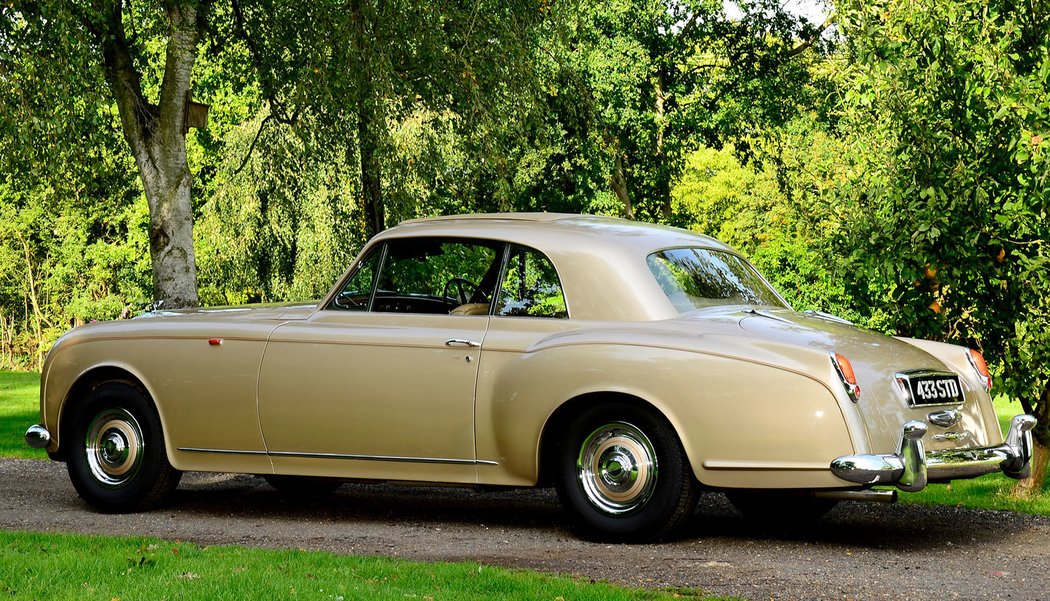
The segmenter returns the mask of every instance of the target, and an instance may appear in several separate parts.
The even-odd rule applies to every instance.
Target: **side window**
[[[412,238],[387,241],[387,255],[378,277],[372,311],[381,312],[424,313],[466,315],[487,314],[497,279],[502,256],[503,244],[489,241],[439,238]]]
[[[367,311],[372,291],[375,274],[379,266],[382,246],[377,246],[371,250],[367,256],[360,262],[359,266],[341,290],[333,299],[327,309],[359,311]]]
[[[568,318],[566,305],[557,272],[548,258],[535,250],[518,246],[511,246],[507,267],[501,286],[495,314],[503,316],[518,316]]]

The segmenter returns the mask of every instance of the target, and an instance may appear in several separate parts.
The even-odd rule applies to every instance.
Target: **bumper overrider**
[[[32,425],[27,431],[24,437],[26,443],[31,447],[41,449],[46,448],[50,442],[51,438],[50,434],[44,426],[40,425]]]
[[[846,481],[862,485],[894,485],[901,490],[911,492],[922,490],[928,482],[971,478],[994,472],[1001,472],[1012,478],[1026,478],[1029,474],[1033,447],[1031,431],[1037,420],[1028,414],[1013,417],[1004,443],[1000,446],[976,448],[942,450],[926,452],[922,440],[927,430],[926,424],[919,421],[908,421],[903,425],[897,452],[892,454],[862,454],[843,456],[832,461],[831,468],[834,475]]]

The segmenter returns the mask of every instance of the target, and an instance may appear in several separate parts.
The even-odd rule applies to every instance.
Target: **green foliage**
[[[145,204],[136,185],[130,160],[119,150],[120,140],[113,128],[113,114],[103,113],[108,121],[100,130],[95,122],[81,123],[83,145],[49,146],[42,144],[36,148],[39,157],[24,163],[17,152],[1,156],[0,165],[6,165],[6,176],[0,180],[0,367],[13,368],[39,367],[44,351],[69,325],[93,319],[114,319],[129,311],[139,311],[149,301],[150,269],[147,250],[147,217]]]
[[[599,600],[706,598],[698,591],[663,592],[620,588],[608,584],[492,567],[472,562],[427,564],[382,558],[347,556],[301,550],[265,550],[228,546],[200,547],[192,544],[155,539],[5,532],[0,533],[0,594],[11,599],[153,599],[184,598],[213,599],[246,598],[374,599],[379,600],[428,599],[520,599],[525,598]]]
[[[701,148],[689,156],[681,179],[672,192],[674,220],[698,232],[716,237],[743,252],[797,310],[814,309],[869,323],[858,311],[846,290],[841,267],[831,249],[832,236],[841,228],[844,217],[837,208],[837,187],[847,171],[841,160],[846,154],[845,144],[814,127],[813,118],[803,117],[782,128],[775,139],[753,141],[751,153],[764,158],[763,163],[742,164],[732,146],[721,149]]]
[[[893,314],[894,329],[902,334],[950,340],[982,348],[1002,368],[1004,389],[1010,394],[1033,401],[1050,379],[1045,367],[1050,356],[1050,329],[1046,329],[1050,294],[1047,260],[1050,218],[1045,135],[1050,128],[1050,11],[1041,3],[924,0],[905,3],[888,1],[839,4],[845,34],[851,45],[851,68],[844,73],[847,86],[844,119],[860,141],[865,164],[850,183],[845,201],[852,218],[838,248],[850,253],[851,291],[862,305]]]
[[[363,242],[359,211],[355,211],[355,179],[345,164],[324,153],[304,151],[304,142],[285,127],[264,129],[260,142],[268,149],[265,154],[252,154],[243,171],[236,171],[258,129],[262,116],[229,131],[223,145],[230,150],[224,162],[215,167],[211,183],[215,191],[203,204],[195,231],[200,293],[203,304],[230,304],[312,299],[323,295],[348,265]]]
[[[539,209],[612,212],[643,219],[666,221],[671,217],[671,188],[681,172],[686,154],[702,144],[718,148],[761,125],[782,125],[815,98],[809,62],[816,52],[802,52],[806,48],[823,49],[825,43],[817,27],[784,11],[780,3],[763,0],[738,3],[743,14],[735,18],[726,16],[722,2],[696,1],[627,0],[586,3],[565,16],[563,28],[553,33],[551,59],[540,63],[545,75],[546,108],[542,123],[526,130],[525,146],[545,148],[547,152],[532,151],[529,160],[546,165],[534,168],[534,183],[525,189],[526,199],[536,198]]]

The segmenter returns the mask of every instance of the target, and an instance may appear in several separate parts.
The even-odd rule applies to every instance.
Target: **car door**
[[[410,238],[389,240],[370,250],[330,303],[303,322],[285,324],[272,332],[261,367],[258,399],[261,429],[276,472],[344,477],[461,482],[475,482],[474,395],[481,349],[488,325],[487,305],[495,286],[504,249],[502,244],[467,240],[432,238]]]

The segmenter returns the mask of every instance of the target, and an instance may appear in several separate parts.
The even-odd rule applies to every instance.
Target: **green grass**
[[[992,474],[969,480],[957,480],[947,484],[932,484],[919,493],[902,493],[899,498],[902,502],[932,505],[945,505],[962,507],[1004,510],[1044,515],[1050,515],[1050,492],[1045,487],[1042,495],[1032,499],[1018,499],[1010,496],[1016,481],[1000,474]],[[1008,429],[1010,418],[1023,412],[1018,403],[1009,401],[1001,396],[995,399],[995,407],[1003,433]]]
[[[425,564],[385,558],[344,556],[300,550],[264,550],[230,546],[205,547],[156,539],[0,532],[0,597],[11,599],[98,599],[102,600],[221,599],[417,600],[502,599],[590,600],[601,601],[695,598],[715,599],[692,590],[659,591],[621,588],[607,584],[516,570],[507,570],[474,563],[441,563]]]
[[[32,372],[20,372],[0,371],[0,456],[5,457],[34,458],[47,458],[44,451],[30,448],[25,444],[24,437],[26,429],[39,422],[39,374]]]

